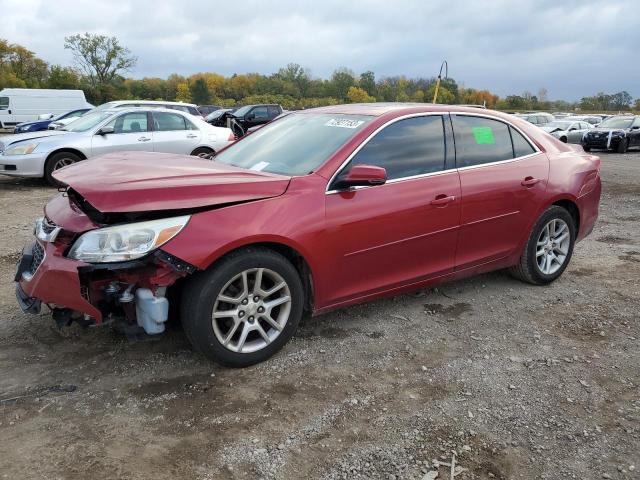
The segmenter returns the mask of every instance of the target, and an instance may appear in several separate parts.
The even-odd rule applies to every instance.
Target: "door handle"
[[[532,187],[537,184],[540,180],[532,177],[531,176],[527,176],[521,183],[521,185],[528,188]]]
[[[151,140],[150,138],[146,137],[142,136],[144,137],[139,137],[138,140],[140,142],[146,142]]]
[[[186,136],[190,139],[197,138],[197,135],[193,134],[190,134]]]
[[[435,206],[438,207],[444,207],[455,200],[456,196],[448,196],[444,194],[440,194],[435,197],[430,203]]]

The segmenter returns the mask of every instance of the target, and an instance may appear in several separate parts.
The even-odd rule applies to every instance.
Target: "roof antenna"
[[[446,60],[444,60],[441,65],[440,70],[438,75],[435,89],[432,103],[434,104],[436,103],[440,85],[441,81],[442,71],[444,67],[445,71],[445,79],[448,78],[448,65]]]

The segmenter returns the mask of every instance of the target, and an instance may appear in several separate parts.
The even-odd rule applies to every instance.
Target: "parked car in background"
[[[30,122],[39,120],[41,115],[46,114],[57,116],[74,109],[94,108],[86,101],[83,90],[28,89],[16,88],[6,88],[0,91],[0,128],[15,127],[18,123]]]
[[[584,121],[556,120],[541,127],[541,128],[564,143],[581,143],[582,137],[585,133],[594,127],[592,125]]]
[[[181,111],[157,108],[114,108],[110,109],[97,109],[84,115],[61,130],[26,133],[0,138],[0,174],[28,177],[44,177],[49,184],[56,185],[52,173],[58,169],[85,159],[112,152],[130,151],[162,152],[191,155],[211,154],[225,147],[236,139],[230,129],[210,126],[200,118]]]
[[[516,114],[516,116],[525,120],[532,124],[539,126],[547,125],[546,124],[555,120],[554,116],[548,113],[542,112],[537,112],[533,113]]]
[[[31,122],[26,122],[18,124],[14,127],[13,133],[23,133],[47,130],[52,123],[59,122],[64,120],[70,122],[81,116],[92,109],[90,108],[82,108],[67,112],[57,116],[52,116],[48,119],[44,119]]]
[[[56,120],[51,122],[47,128],[47,130],[60,130],[62,129],[79,118],[80,117],[72,117],[74,118],[68,117],[70,118],[65,118]]]
[[[222,108],[221,106],[211,105],[202,105],[197,107],[198,110],[202,117],[206,117],[211,113]]]
[[[603,120],[604,119],[600,116],[594,115],[573,115],[568,117],[564,120],[579,121],[584,121],[594,126],[600,124]]]
[[[497,112],[456,106],[408,104],[362,104],[334,106],[295,112],[269,123],[218,154],[214,161],[206,162],[175,155],[114,154],[95,162],[82,162],[53,174],[68,189],[45,206],[45,217],[36,222],[34,244],[25,249],[17,270],[17,300],[25,312],[40,313],[41,304],[54,305],[53,315],[65,324],[76,319],[96,326],[107,319],[148,334],[163,332],[170,301],[178,305],[187,338],[201,353],[223,364],[241,368],[270,358],[293,336],[304,311],[318,313],[496,269],[509,268],[515,277],[536,285],[549,284],[561,276],[570,261],[575,244],[591,232],[597,217],[601,189],[599,158],[562,143],[520,119]]]
[[[581,144],[586,152],[592,149],[612,150],[621,153],[625,153],[628,148],[640,147],[640,116],[626,115],[609,117],[596,127],[584,134]]]
[[[282,107],[277,104],[263,104],[259,105],[247,105],[239,108],[232,113],[245,132],[253,127],[267,123],[280,115],[283,111]]]
[[[179,102],[157,101],[145,100],[126,100],[122,101],[116,101],[108,102],[97,107],[97,109],[130,108],[132,107],[163,108],[177,110],[185,112],[195,116],[201,116],[197,106],[194,104]]]
[[[573,114],[566,112],[553,112],[552,115],[557,119],[563,119]]]

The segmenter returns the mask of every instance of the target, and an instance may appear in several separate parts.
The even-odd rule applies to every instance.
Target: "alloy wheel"
[[[263,349],[274,341],[286,326],[291,310],[292,303],[290,289],[283,277],[273,270],[266,268],[256,268],[243,271],[234,277],[220,290],[212,311],[212,326],[217,339],[225,348],[238,353],[250,353]]]
[[[558,271],[564,264],[568,255],[571,241],[569,228],[566,222],[561,219],[553,219],[546,224],[539,235],[536,246],[536,260],[539,271],[546,275],[551,275]]]
[[[66,157],[63,157],[58,160],[54,165],[53,169],[54,171],[62,168],[69,165],[76,163],[75,159]]]

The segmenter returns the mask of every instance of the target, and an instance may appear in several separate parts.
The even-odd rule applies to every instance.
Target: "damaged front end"
[[[16,297],[23,311],[33,314],[40,314],[42,303],[51,308],[55,321],[61,326],[76,322],[84,326],[112,324],[129,336],[144,333],[154,335],[164,331],[169,309],[167,289],[180,279],[195,271],[195,267],[161,250],[160,247],[175,237],[188,222],[189,215],[167,218],[107,225],[98,223],[80,202],[64,193],[50,202],[45,211],[47,216],[37,221],[34,232],[35,241],[24,249],[16,271]]]

